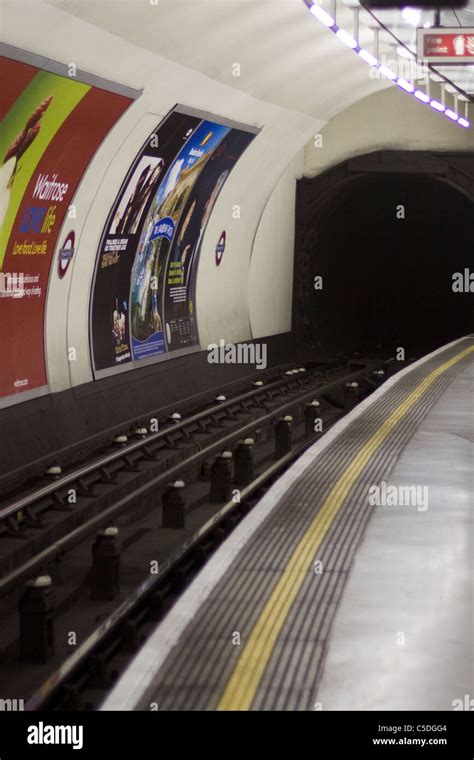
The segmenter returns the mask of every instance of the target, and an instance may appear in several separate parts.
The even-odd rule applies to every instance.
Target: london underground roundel
[[[220,265],[224,253],[226,242],[226,233],[227,232],[223,231],[216,246],[215,252],[215,256],[216,266]]]
[[[75,251],[75,234],[72,229],[67,235],[59,251],[58,262],[58,274],[60,278],[64,278]]]

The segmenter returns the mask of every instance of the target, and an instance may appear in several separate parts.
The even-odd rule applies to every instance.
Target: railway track
[[[121,510],[121,500],[129,495],[146,493],[148,481],[152,488],[158,488],[171,479],[171,472],[185,472],[189,461],[190,467],[204,460],[199,453],[220,439],[224,433],[240,435],[239,431],[245,421],[250,419],[256,422],[266,413],[278,413],[283,401],[298,398],[306,389],[315,390],[323,381],[342,373],[338,364],[322,370],[301,368],[285,371],[278,377],[267,382],[255,381],[251,389],[230,399],[219,393],[208,407],[184,418],[176,411],[160,421],[157,417],[140,424],[127,434],[116,435],[108,451],[84,464],[65,473],[58,467],[52,467],[41,483],[22,494],[9,499],[0,506],[0,597],[28,578],[45,563],[53,560],[77,541],[87,536],[88,524],[94,529],[99,528]],[[156,432],[149,432],[153,424],[159,428]],[[193,460],[190,451],[197,454]],[[231,443],[235,438],[225,438]]]
[[[321,414],[325,431],[354,403],[378,386],[393,365],[391,359],[364,361],[357,359],[355,371],[339,364],[325,368],[299,367],[282,373],[231,398],[219,396],[209,406],[183,419],[169,414],[155,433],[139,425],[132,439],[120,435],[108,452],[66,473],[52,472],[50,481],[6,502],[0,510],[0,601],[15,600],[5,611],[15,615],[16,590],[28,579],[55,574],[59,565],[67,574],[67,557],[82,548],[90,554],[90,537],[124,519],[138,527],[143,516],[156,513],[157,501],[171,484],[182,478],[191,494],[190,515],[198,515],[185,530],[175,530],[156,574],[143,576],[124,600],[118,599],[111,612],[109,603],[98,626],[92,626],[73,652],[43,678],[47,666],[31,668],[32,680],[26,691],[27,709],[94,709],[138,647],[213,550],[256,503],[278,475],[316,439],[307,415]],[[255,467],[258,471],[249,483],[238,489],[239,496],[218,503],[208,497],[210,464],[225,450],[232,451],[242,439],[252,437],[255,443]],[[293,441],[283,449],[273,442],[278,421],[292,414]],[[321,406],[315,410],[307,406],[317,398]]]
[[[125,434],[123,430],[116,434],[105,452],[78,467],[63,473],[60,467],[52,466],[39,483],[26,491],[7,500],[0,507],[0,596],[26,577],[39,565],[35,560],[43,548],[49,548],[51,557],[52,546],[74,528],[97,515],[107,507],[157,473],[165,472],[170,466],[186,459],[186,449],[194,446],[198,448],[213,440],[222,424],[234,428],[245,414],[257,413],[263,404],[272,404],[274,400],[295,393],[321,376],[321,372],[287,370],[267,382],[255,381],[251,389],[228,399],[221,393],[205,408],[182,418],[178,412],[168,412],[164,418],[153,417],[139,423]]]

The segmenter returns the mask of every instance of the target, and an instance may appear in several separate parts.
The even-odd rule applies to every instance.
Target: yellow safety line
[[[238,660],[217,707],[218,710],[249,710],[262,677],[288,613],[309,571],[310,565],[353,485],[372,456],[395,426],[440,375],[474,351],[473,345],[458,354],[435,370],[422,381],[392,413],[355,456],[344,472],[339,478],[291,556],[281,577],[266,603]]]

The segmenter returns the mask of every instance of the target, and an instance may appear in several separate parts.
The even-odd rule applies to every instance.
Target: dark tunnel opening
[[[325,354],[345,353],[377,346],[403,346],[406,350],[418,352],[428,351],[474,330],[472,299],[469,287],[462,292],[453,292],[453,274],[465,272],[472,262],[472,243],[473,203],[467,196],[438,178],[424,174],[383,174],[358,176],[337,187],[324,202],[314,203],[310,213],[307,206],[296,246],[296,259],[301,261],[295,289],[295,331],[313,351]],[[322,289],[315,289],[315,276],[322,276]]]

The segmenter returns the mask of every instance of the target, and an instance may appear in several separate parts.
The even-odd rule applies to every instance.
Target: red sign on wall
[[[75,218],[70,207],[76,190],[93,155],[110,130],[132,102],[129,97],[47,71],[0,55],[0,77],[6,88],[0,103],[0,118],[2,122],[0,133],[0,407],[15,402],[20,394],[29,393],[28,398],[48,389],[44,348],[44,318],[48,282],[60,229],[65,218]],[[59,254],[58,275],[63,277],[73,252],[73,241],[70,236],[64,243]]]
[[[474,63],[474,28],[461,28],[440,28],[418,29],[417,59],[420,61],[443,63]]]

